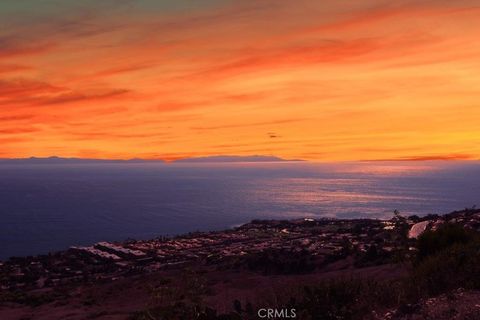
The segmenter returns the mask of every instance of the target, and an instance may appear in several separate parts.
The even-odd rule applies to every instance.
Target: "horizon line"
[[[275,158],[270,161],[266,160],[258,161],[257,162],[298,162],[321,163],[342,163],[365,162],[416,162],[437,161],[460,162],[467,162],[480,161],[480,158],[476,158],[456,155],[438,156],[417,156],[397,158],[368,159],[348,160],[324,160],[318,159],[314,160],[297,158],[293,159],[286,159],[278,156],[270,155],[236,155],[226,154],[228,155],[216,154],[218,155],[198,156],[188,157],[173,159],[151,158],[142,158],[138,157],[128,158],[93,158],[71,157],[64,157],[55,155],[42,157],[37,156],[10,158],[6,158],[0,157],[0,161],[14,161],[37,160],[73,160],[96,161],[129,162],[138,161],[171,163],[192,160],[205,160],[217,158],[268,158]],[[246,162],[254,162],[256,161],[243,161]]]

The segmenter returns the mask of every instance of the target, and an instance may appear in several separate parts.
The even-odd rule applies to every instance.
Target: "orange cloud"
[[[407,157],[403,157],[395,159],[391,159],[375,160],[378,161],[422,161],[443,160],[470,160],[477,159],[477,155],[463,154],[446,154],[444,155],[427,155],[423,156]]]
[[[27,66],[12,64],[0,64],[0,74],[12,73],[20,71],[30,70],[31,68]]]
[[[82,93],[73,93],[75,92],[70,93],[62,94],[52,97],[44,99],[39,99],[38,104],[47,105],[62,104],[66,104],[74,102],[96,101],[111,98],[120,96],[124,95],[130,91],[122,89],[117,89],[101,93],[94,93],[90,94]]]

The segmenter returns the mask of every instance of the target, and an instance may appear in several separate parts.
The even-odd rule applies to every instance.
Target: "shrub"
[[[465,244],[474,241],[478,241],[478,234],[472,230],[467,230],[462,226],[455,224],[447,223],[442,225],[435,231],[426,231],[419,237],[417,245],[418,251],[418,262],[420,262],[427,257],[443,250],[455,244]]]
[[[401,282],[385,281],[379,281],[351,278],[347,278],[321,282],[305,287],[290,297],[278,297],[279,307],[296,309],[299,319],[318,320],[349,319],[353,320],[358,319],[363,319],[374,310],[375,307],[382,306],[392,306],[396,304],[401,291]]]
[[[468,243],[459,243],[451,245],[435,254],[427,256],[414,268],[411,282],[419,293],[426,296],[439,294],[460,287],[470,289],[480,289],[480,249],[478,241],[472,241]]]

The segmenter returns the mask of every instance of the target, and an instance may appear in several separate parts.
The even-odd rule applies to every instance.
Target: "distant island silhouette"
[[[107,159],[73,158],[66,158],[53,156],[51,157],[41,157],[19,158],[4,158],[0,159],[0,164],[94,164],[123,163],[166,163],[166,161],[159,159],[143,159],[139,158],[127,159]],[[256,155],[248,156],[222,156],[217,156],[195,157],[175,160],[171,163],[210,163],[233,162],[275,162],[298,161],[305,161],[303,160],[295,159],[291,160],[273,156]]]
[[[163,163],[164,161],[160,159],[149,160],[143,159],[130,159],[126,160],[118,159],[100,159],[78,158],[64,158],[55,156],[42,158],[43,157],[17,158],[6,158],[0,159],[0,164],[84,164],[107,163],[147,163],[158,162]]]
[[[194,163],[218,162],[274,162],[297,161],[303,161],[305,160],[293,159],[294,160],[280,158],[280,157],[273,156],[255,155],[250,156],[217,156],[197,157],[180,159],[173,162],[190,163],[196,162]]]

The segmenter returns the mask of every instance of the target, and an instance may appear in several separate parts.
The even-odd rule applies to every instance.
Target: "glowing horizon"
[[[107,0],[103,1],[5,0],[0,5],[0,158],[48,157],[52,156],[109,159],[135,158],[173,160],[181,158],[217,155],[274,155],[282,158],[318,161],[384,160],[480,159],[480,44],[477,40],[480,29],[478,1],[384,1],[380,0],[352,1],[201,1]]]

